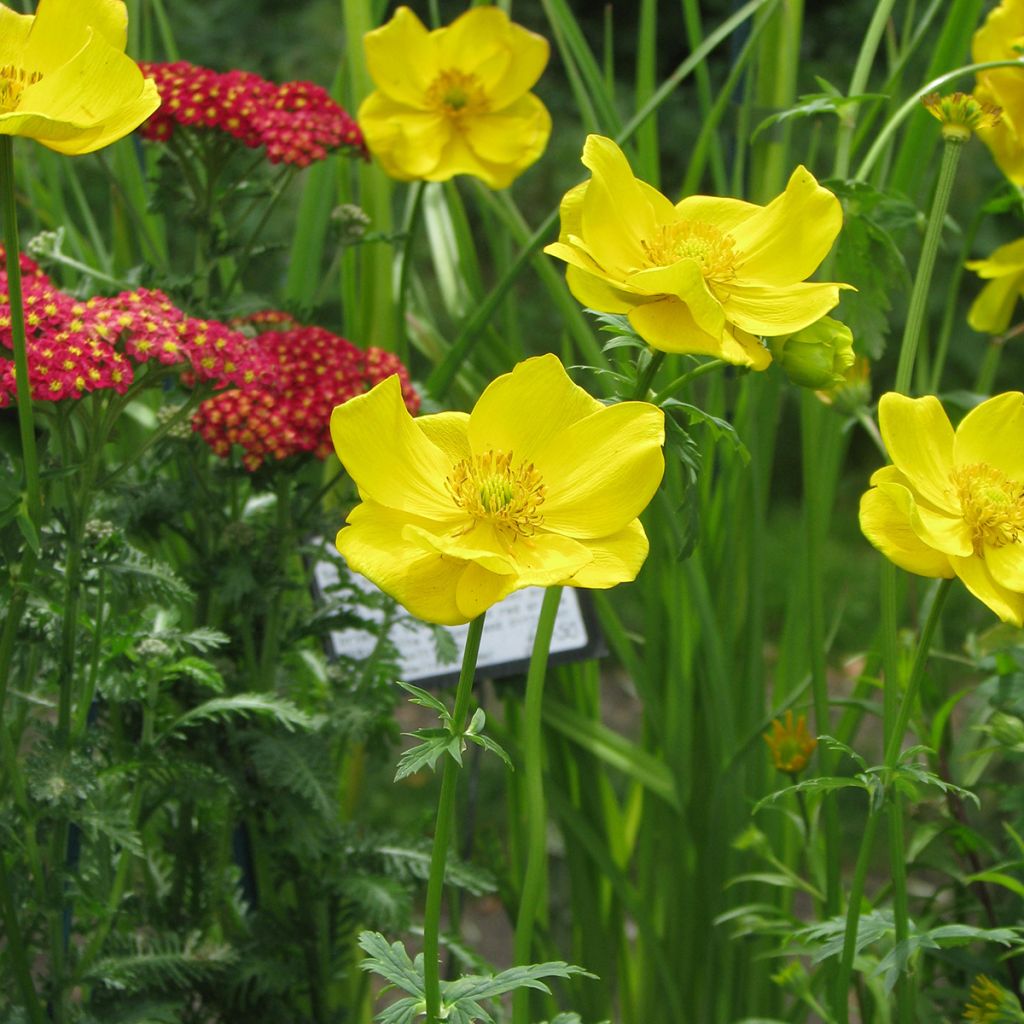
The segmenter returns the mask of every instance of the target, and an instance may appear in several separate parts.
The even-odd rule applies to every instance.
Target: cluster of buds
[[[374,347],[364,351],[320,326],[297,326],[285,313],[256,314],[249,322],[258,328],[271,326],[254,340],[275,366],[277,380],[272,384],[254,384],[219,393],[203,403],[194,417],[193,426],[218,456],[227,457],[236,443],[244,450],[242,462],[252,472],[268,458],[278,460],[306,451],[322,459],[333,450],[328,430],[332,409],[394,373],[399,374],[407,407],[415,414],[420,403],[403,366],[395,356]]]
[[[166,142],[179,126],[222,131],[253,149],[265,148],[270,163],[286,163],[302,167],[326,157],[330,152],[343,147],[365,158],[366,151],[361,131],[353,118],[320,86],[302,81],[274,84],[254,73],[236,70],[220,73],[183,61],[171,63],[140,63],[143,72],[156,82],[162,100],[159,109],[140,127],[144,138]]]
[[[22,254],[21,261],[29,378],[33,399],[57,402],[107,388],[123,394],[132,382],[136,366],[155,360],[166,365],[182,365],[184,382],[211,381],[217,386],[258,384],[274,380],[274,365],[252,338],[226,325],[188,317],[161,292],[144,289],[80,301],[58,289],[34,261]],[[10,350],[13,344],[7,277],[3,255],[0,250],[0,346]],[[14,360],[0,356],[0,408],[13,403],[16,393]]]

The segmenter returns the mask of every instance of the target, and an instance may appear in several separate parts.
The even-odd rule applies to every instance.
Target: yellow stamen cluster
[[[981,555],[985,546],[998,547],[1018,541],[1024,532],[1024,485],[1012,480],[999,470],[983,462],[959,467],[952,472],[952,483],[961,507],[963,520],[971,530],[975,552]]]
[[[706,279],[718,281],[726,281],[734,276],[737,259],[733,239],[714,225],[698,221],[680,221],[659,225],[654,237],[642,240],[641,245],[648,260],[653,266],[669,266],[683,259],[691,259],[698,262]]]
[[[980,128],[991,128],[1000,120],[1002,112],[1000,107],[979,101],[973,95],[957,92],[948,96],[932,93],[923,97],[922,102],[927,110],[940,121],[943,137],[956,141],[967,141],[973,132]]]
[[[965,1008],[964,1020],[978,1024],[1012,1024],[1016,1022],[1024,1021],[1024,1016],[1019,1003],[1012,993],[984,975],[978,975],[972,985],[970,1001]]]
[[[42,76],[39,72],[31,72],[17,66],[8,64],[0,67],[0,112],[10,112],[16,109],[22,92],[27,87],[39,81]]]
[[[545,488],[540,475],[531,463],[522,462],[513,466],[513,454],[491,450],[479,455],[460,461],[446,479],[445,486],[457,506],[475,519],[490,521],[511,540],[532,536],[543,521],[543,516],[540,511],[545,495]]]
[[[462,72],[456,69],[449,69],[441,72],[428,89],[427,100],[429,105],[451,119],[457,121],[464,117],[474,117],[487,112],[489,106],[487,96],[482,84],[475,74]]]
[[[774,765],[780,771],[793,775],[799,774],[807,765],[817,745],[817,740],[809,734],[805,716],[801,715],[794,721],[793,711],[789,710],[785,712],[785,720],[775,719],[772,723],[771,731],[762,735],[770,751]]]

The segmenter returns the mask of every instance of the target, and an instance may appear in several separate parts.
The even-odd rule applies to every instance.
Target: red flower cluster
[[[217,129],[226,132],[250,148],[265,147],[270,163],[288,163],[302,167],[326,157],[329,152],[344,146],[366,157],[362,134],[354,119],[318,85],[300,81],[276,85],[253,73],[234,70],[223,74],[184,61],[169,63],[139,63],[145,74],[155,80],[161,97],[161,107],[140,127],[144,137],[165,142],[179,125]]]
[[[420,400],[410,384],[407,372],[395,355],[373,347],[364,351],[323,328],[295,326],[288,314],[266,313],[253,316],[249,321],[256,326],[283,326],[260,334],[255,341],[276,364],[278,375],[276,386],[256,385],[219,393],[203,403],[193,419],[193,427],[218,455],[226,457],[235,443],[244,447],[243,464],[252,472],[267,458],[281,459],[300,452],[311,452],[322,460],[332,449],[328,427],[333,407],[361,393],[396,372],[400,377],[407,406],[415,414]]]
[[[221,323],[189,318],[172,304],[162,292],[140,289],[109,298],[95,297],[82,302],[57,289],[36,263],[22,254],[21,261],[30,385],[34,399],[56,401],[110,388],[124,394],[133,379],[134,367],[154,359],[164,364],[186,364],[190,367],[188,379],[214,380],[218,385],[251,385],[271,381],[275,375],[274,364],[252,338]],[[0,346],[13,348],[8,284],[4,255],[0,247]],[[13,403],[16,393],[14,361],[0,356],[0,408]]]

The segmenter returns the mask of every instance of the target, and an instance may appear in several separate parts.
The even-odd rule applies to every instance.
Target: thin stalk
[[[42,517],[41,491],[28,363],[20,264],[20,255],[14,173],[13,140],[12,136],[2,135],[0,139],[0,205],[3,217],[5,255],[8,284],[12,340],[15,368],[16,398],[25,478],[27,512],[33,527],[38,531]]]
[[[546,589],[539,617],[526,681],[524,711],[520,734],[524,779],[527,834],[527,864],[520,896],[514,943],[514,963],[522,967],[530,963],[535,920],[544,900],[546,878],[546,830],[547,820],[543,776],[542,709],[548,656],[562,588],[554,585]],[[518,989],[513,997],[513,1024],[529,1024],[529,989]]]
[[[926,307],[936,256],[963,143],[958,139],[946,138],[934,197],[928,221],[908,310],[906,323],[902,340],[894,390],[908,395],[912,379],[914,362],[925,319]]]
[[[854,71],[851,77],[848,95],[859,95],[865,91],[871,68],[887,22],[890,16],[895,0],[881,0],[877,4],[867,31],[864,36]],[[851,107],[841,120],[834,171],[834,176],[844,178],[848,175],[851,156],[852,142],[857,120],[856,108]]]
[[[426,185],[426,181],[419,181],[413,184],[408,214],[404,227],[399,274],[398,293],[396,297],[398,331],[396,337],[395,353],[404,364],[408,364],[409,346],[406,312],[414,248],[419,226],[422,219],[423,201]]]
[[[649,350],[649,359],[646,365],[639,375],[634,395],[634,400],[646,400],[651,385],[666,356],[665,351]]]
[[[454,824],[455,798],[459,766],[450,755],[445,755],[424,914],[423,940],[424,993],[426,1008],[426,1024],[441,1024],[439,944],[440,915],[445,876],[445,866]],[[485,616],[481,615],[470,622],[457,689],[451,727],[454,736],[460,737],[464,735]]]
[[[982,395],[991,395],[1004,348],[1006,335],[991,338],[978,373],[974,387],[974,393]]]
[[[723,368],[730,365],[723,360],[712,359],[679,376],[655,394],[651,401],[654,405],[660,405],[692,381],[704,375]]]

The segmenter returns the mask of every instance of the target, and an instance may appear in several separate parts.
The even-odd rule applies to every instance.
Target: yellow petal
[[[434,177],[441,163],[443,151],[450,138],[450,123],[438,112],[416,110],[394,100],[381,92],[375,92],[365,99],[359,109],[357,119],[369,149],[380,161],[389,176],[404,180],[424,179],[429,180],[444,180]]]
[[[489,188],[497,190],[508,187],[523,170],[536,159],[543,146],[524,150],[519,159],[508,163],[497,163],[483,159],[470,148],[463,133],[450,130],[437,165],[429,175],[422,175],[428,181],[445,181],[456,175],[467,174],[480,178]]]
[[[1020,392],[1008,392],[983,401],[966,415],[956,430],[953,451],[953,460],[956,466],[967,466],[980,463],[985,463],[1001,471],[1011,480],[1016,481],[1024,488],[1024,395]]]
[[[520,362],[512,372],[499,377],[486,388],[471,413],[468,430],[471,447],[478,455],[490,450],[514,453],[516,463],[534,461],[538,452],[546,448],[550,440],[576,422],[603,408],[600,403],[571,381],[557,357],[550,353]]]
[[[426,93],[441,70],[437,60],[435,43],[430,40],[428,31],[414,12],[407,7],[401,5],[388,23],[365,34],[363,41],[368,71],[378,90],[393,101],[408,107],[423,109],[427,108]]]
[[[932,578],[951,578],[954,574],[949,557],[923,543],[912,528],[908,518],[885,491],[879,488],[872,488],[861,497],[859,515],[860,527],[866,538],[893,563],[911,573]]]
[[[759,284],[749,284],[739,281],[730,281],[721,288],[728,295],[723,300],[726,319],[744,330],[758,335],[773,336],[795,332],[819,320],[839,303],[839,285],[831,283],[799,283],[767,287]]]
[[[622,530],[610,536],[589,540],[587,544],[593,559],[579,570],[568,583],[573,586],[595,589],[605,589],[623,582],[629,582],[635,579],[647,555],[649,546],[646,535],[638,518]]]
[[[739,257],[736,273],[743,278],[771,285],[787,285],[802,281],[811,275],[828,253],[842,225],[842,211],[838,198],[819,184],[806,168],[799,166],[792,174],[784,192],[765,207],[730,229]]]
[[[566,282],[572,295],[585,307],[603,312],[618,314],[625,314],[630,312],[636,304],[637,298],[616,287],[605,278],[582,270],[571,264],[566,271]]]
[[[944,515],[917,504],[910,488],[895,482],[877,484],[877,489],[886,496],[922,542],[928,546],[949,556],[969,556],[973,551],[972,533],[960,516]]]
[[[1009,274],[1016,275],[1024,272],[1024,238],[998,247],[988,258],[968,261],[964,264],[966,268],[971,270],[984,279],[996,278]]]
[[[22,66],[26,44],[34,19],[32,15],[18,14],[6,6],[0,4],[0,66],[12,65]]]
[[[746,332],[726,326],[717,338],[699,329],[686,305],[673,296],[636,306],[628,314],[630,322],[636,331],[654,348],[668,352],[713,356],[737,365],[747,366],[761,371],[771,363],[771,356],[767,349],[755,338]]]
[[[91,152],[124,137],[156,110],[160,102],[155,83],[144,78],[137,64],[94,32],[86,44],[67,62],[24,91],[16,111],[0,116],[0,133],[28,136],[59,152],[74,155]]]
[[[575,186],[567,191],[560,202],[559,209],[560,222],[559,241],[563,243],[568,235],[582,236],[582,217],[583,205],[586,191],[590,183],[587,181]]]
[[[523,170],[544,152],[551,130],[551,118],[544,104],[535,95],[529,94],[521,97],[502,111],[464,119],[463,128],[466,141],[470,149],[483,160],[499,165],[507,164]]]
[[[582,214],[582,234],[595,258],[608,273],[619,277],[647,263],[641,240],[656,235],[656,221],[650,203],[633,174],[625,155],[612,140],[591,134],[585,142],[582,161],[592,172],[592,178],[584,195]]]
[[[462,622],[471,621],[505,598],[515,587],[515,577],[495,574],[475,563],[467,563],[461,573],[455,593],[455,599]]]
[[[507,36],[510,23],[508,16],[500,7],[489,5],[470,7],[446,27],[435,32],[439,66],[443,69],[456,68],[467,73],[476,72],[479,67],[492,61],[496,54],[500,54],[504,65],[509,62],[510,54],[507,44]]]
[[[882,396],[879,405],[879,426],[887,450],[893,462],[903,473],[916,491],[936,508],[958,512],[958,504],[951,495],[951,475],[953,468],[953,430],[939,401],[933,396],[911,399],[891,391]]]
[[[442,451],[428,440],[424,432],[417,428],[404,403],[398,376],[393,374],[370,391],[334,408],[330,424],[331,435],[338,457],[363,494],[374,502],[442,523],[461,521],[462,514],[444,489],[444,481],[453,466]]]
[[[755,204],[733,198],[729,198],[696,195],[686,197],[675,205],[676,219],[689,220],[712,225],[727,234],[734,227],[763,209]]]
[[[682,259],[672,265],[648,269],[630,275],[626,282],[632,287],[649,295],[663,295],[676,297],[686,305],[695,323],[699,329],[715,337],[719,336],[725,325],[726,317],[722,305],[708,288],[699,262],[692,259]]]
[[[1005,108],[1001,119],[992,127],[979,128],[976,133],[989,149],[998,167],[1011,182],[1019,186],[1024,185],[1024,149],[1019,134]],[[998,104],[1002,102],[994,93],[987,97],[986,101]],[[980,87],[975,89],[975,95],[980,101],[984,94]]]
[[[982,290],[969,309],[967,318],[969,326],[980,333],[1001,334],[1008,328],[1018,299],[1024,291],[1024,269],[1019,274],[1005,275],[991,280]]]
[[[550,48],[547,38],[510,22],[507,37],[507,44],[513,54],[507,68],[501,79],[488,86],[488,93],[493,109],[499,110],[510,104],[529,90],[537,82],[548,63]]]
[[[1024,593],[1024,543],[1019,541],[998,547],[986,546],[984,552],[984,559],[992,577],[1001,587],[1020,593]]]
[[[624,529],[646,507],[660,484],[663,473],[664,414],[655,406],[642,402],[623,402],[602,409],[551,436],[543,449],[538,449],[533,460],[547,488],[542,510],[544,529],[577,538],[605,537]]]
[[[363,575],[401,604],[414,616],[428,622],[452,625],[467,621],[456,604],[456,587],[466,564],[402,539],[402,529],[411,519],[403,513],[368,502],[357,506],[348,517],[349,524],[338,533],[336,544],[351,570]]]
[[[468,430],[469,414],[451,411],[417,417],[414,421],[415,425],[425,434],[428,439],[442,451],[453,465],[461,460],[471,458],[472,454],[468,439]]]
[[[425,550],[433,550],[465,562],[475,562],[495,574],[515,576],[518,570],[508,544],[497,532],[491,523],[483,520],[470,521],[467,516],[468,530],[465,524],[446,532],[440,531],[434,526],[425,526],[411,523],[404,528],[403,537],[407,542],[416,544]]]
[[[994,612],[1002,621],[1010,623],[1018,627],[1024,626],[1024,594],[1017,593],[1002,586],[993,578],[982,558],[972,556],[968,558],[953,558],[951,562],[956,574],[964,583],[968,590]]]

